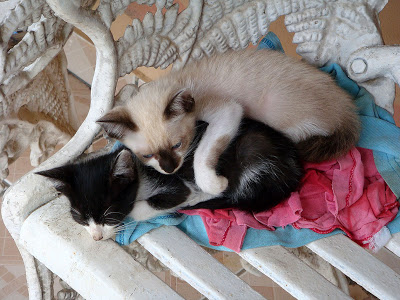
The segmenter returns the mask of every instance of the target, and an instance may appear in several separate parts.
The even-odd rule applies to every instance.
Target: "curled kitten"
[[[165,174],[171,174],[178,171],[182,166],[195,132],[196,121],[201,120],[210,123],[194,155],[194,168],[196,184],[205,192],[218,196],[228,187],[228,179],[216,173],[216,164],[218,158],[235,136],[243,116],[259,121],[283,133],[296,143],[301,155],[304,160],[316,162],[336,158],[346,153],[358,140],[360,126],[355,106],[350,95],[340,88],[329,75],[306,63],[287,56],[277,51],[261,50],[257,51],[247,50],[219,54],[187,65],[184,69],[171,72],[165,76],[142,86],[137,93],[123,105],[113,109],[97,121],[109,135],[120,140],[146,164]]]

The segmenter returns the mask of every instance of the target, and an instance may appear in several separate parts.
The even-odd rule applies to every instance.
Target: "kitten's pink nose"
[[[89,221],[89,226],[85,227],[89,233],[95,241],[98,241],[103,239],[103,234],[102,227],[96,224],[92,221]]]
[[[103,237],[101,233],[97,233],[99,234],[95,234],[94,233],[93,238],[95,241],[99,241],[99,240],[103,239]]]

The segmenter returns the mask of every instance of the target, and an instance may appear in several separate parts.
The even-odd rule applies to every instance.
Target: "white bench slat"
[[[86,299],[183,299],[166,284],[136,261],[116,243],[111,240],[97,242],[92,239],[83,227],[75,223],[69,215],[67,201],[63,196],[38,209],[27,218],[22,227],[21,232],[20,242],[31,254],[44,263],[50,270],[58,275]]]
[[[264,274],[269,277],[289,293],[299,299],[352,299],[341,290],[326,279],[316,271],[303,262],[297,257],[282,246],[271,246],[271,247],[251,249],[242,251],[239,255]]]
[[[163,263],[205,296],[210,299],[265,299],[218,261],[177,228],[164,226],[154,230],[142,236],[138,240],[145,248]]]
[[[399,299],[400,291],[400,275],[395,272],[379,260],[358,245],[342,234],[338,234],[330,237],[315,241],[307,245],[307,247],[323,258],[342,272],[376,296],[383,299]]]

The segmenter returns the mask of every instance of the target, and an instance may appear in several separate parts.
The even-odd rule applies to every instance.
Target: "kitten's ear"
[[[131,152],[125,149],[118,154],[118,155],[114,163],[112,171],[112,179],[113,181],[117,180],[126,179],[130,181],[130,182],[136,179],[136,172],[135,165]]]
[[[97,121],[107,133],[111,138],[121,139],[125,134],[128,130],[135,131],[138,129],[136,125],[132,120],[129,114],[124,107],[119,106],[114,108],[109,112]]]
[[[71,181],[71,179],[73,176],[73,171],[69,164],[65,166],[63,166],[56,168],[43,171],[36,172],[35,174],[41,175],[49,178],[58,182],[57,187],[70,185]]]
[[[195,103],[190,91],[186,89],[180,91],[173,96],[169,101],[167,107],[165,108],[164,115],[166,119],[170,119],[180,115],[194,111]]]

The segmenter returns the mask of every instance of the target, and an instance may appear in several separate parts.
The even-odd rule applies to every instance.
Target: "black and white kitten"
[[[178,172],[168,175],[162,174],[150,167],[143,165],[130,151],[125,148],[84,161],[36,173],[57,180],[56,189],[67,196],[71,204],[71,214],[75,221],[84,226],[95,240],[107,239],[113,236],[124,217],[128,215],[138,222],[180,209],[203,208],[215,209],[222,208],[236,208],[256,212],[271,208],[289,196],[298,186],[304,172],[294,144],[282,134],[262,123],[246,119],[242,123],[238,135],[220,157],[217,166],[217,172],[229,179],[229,186],[222,194],[216,197],[201,191],[195,184],[193,166],[193,153],[208,124],[203,123],[198,125],[192,148],[183,165]]]

